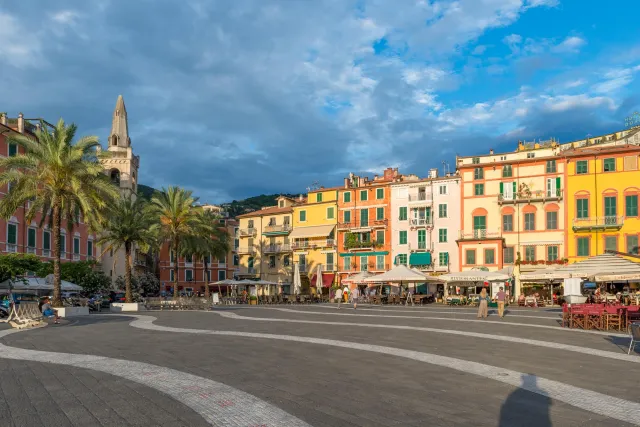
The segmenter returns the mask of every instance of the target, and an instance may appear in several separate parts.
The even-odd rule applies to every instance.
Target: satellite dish
[[[49,286],[53,286],[54,280],[54,275],[52,274],[50,274],[45,277],[45,284]]]

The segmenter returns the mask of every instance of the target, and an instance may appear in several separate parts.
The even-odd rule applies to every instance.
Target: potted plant
[[[249,297],[249,304],[252,305],[257,305],[257,296],[253,295]]]

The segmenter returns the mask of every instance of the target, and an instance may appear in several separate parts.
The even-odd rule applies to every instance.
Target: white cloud
[[[569,81],[564,84],[564,88],[570,89],[585,85],[587,82],[586,80],[582,78],[580,78],[573,80]]]
[[[69,25],[74,25],[78,17],[79,16],[77,12],[70,10],[63,10],[54,13],[51,15],[51,19],[56,22],[60,24]]]
[[[584,108],[605,107],[611,110],[615,109],[615,103],[611,98],[599,96],[591,97],[586,94],[582,94],[578,95],[561,95],[553,97],[547,97],[544,102],[545,109],[552,112],[562,112],[576,108]]]
[[[22,26],[14,16],[0,12],[0,55],[7,64],[20,68],[30,67],[39,65],[43,63],[44,59],[41,55],[41,43],[38,36]]]
[[[640,65],[638,66],[630,67],[626,68],[612,69],[603,74],[600,82],[592,86],[592,91],[596,93],[610,93],[615,92],[625,87],[633,81],[635,72],[640,71]]]
[[[566,52],[575,53],[579,51],[582,47],[586,45],[586,40],[580,37],[574,36],[570,36],[565,38],[562,42],[555,46],[554,46],[552,50],[559,53]]]
[[[488,47],[489,46],[483,45],[479,45],[475,47],[471,54],[474,55],[480,55],[484,54]]]
[[[512,34],[508,35],[503,38],[503,43],[505,43],[509,48],[512,52],[516,53],[520,51],[520,45],[522,42],[522,36],[521,36],[517,34]]]

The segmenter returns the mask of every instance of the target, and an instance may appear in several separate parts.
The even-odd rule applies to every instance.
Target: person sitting
[[[521,306],[525,306],[525,296],[524,294],[520,294],[520,296],[518,298],[518,305]]]
[[[59,324],[59,318],[57,310],[53,309],[50,303],[50,301],[48,297],[43,300],[43,302],[41,306],[41,311],[43,315],[45,318],[49,318],[53,317],[54,319],[54,324]]]

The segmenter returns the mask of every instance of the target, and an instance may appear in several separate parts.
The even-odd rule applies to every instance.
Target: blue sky
[[[622,129],[625,116],[640,109],[640,38],[630,18],[640,11],[640,2],[625,0],[610,8],[595,0],[261,0],[210,1],[206,0],[101,0],[93,2],[62,0],[47,3],[0,0],[1,111],[56,121],[60,116],[79,125],[82,134],[95,134],[106,141],[116,97],[123,93],[129,114],[131,136],[135,152],[141,156],[140,182],[157,187],[180,185],[194,190],[204,201],[219,202],[265,193],[302,192],[316,180],[326,186],[337,185],[350,172],[374,174],[389,166],[421,175],[445,161],[453,165],[455,156],[514,149],[519,139],[557,138],[565,141]]]

